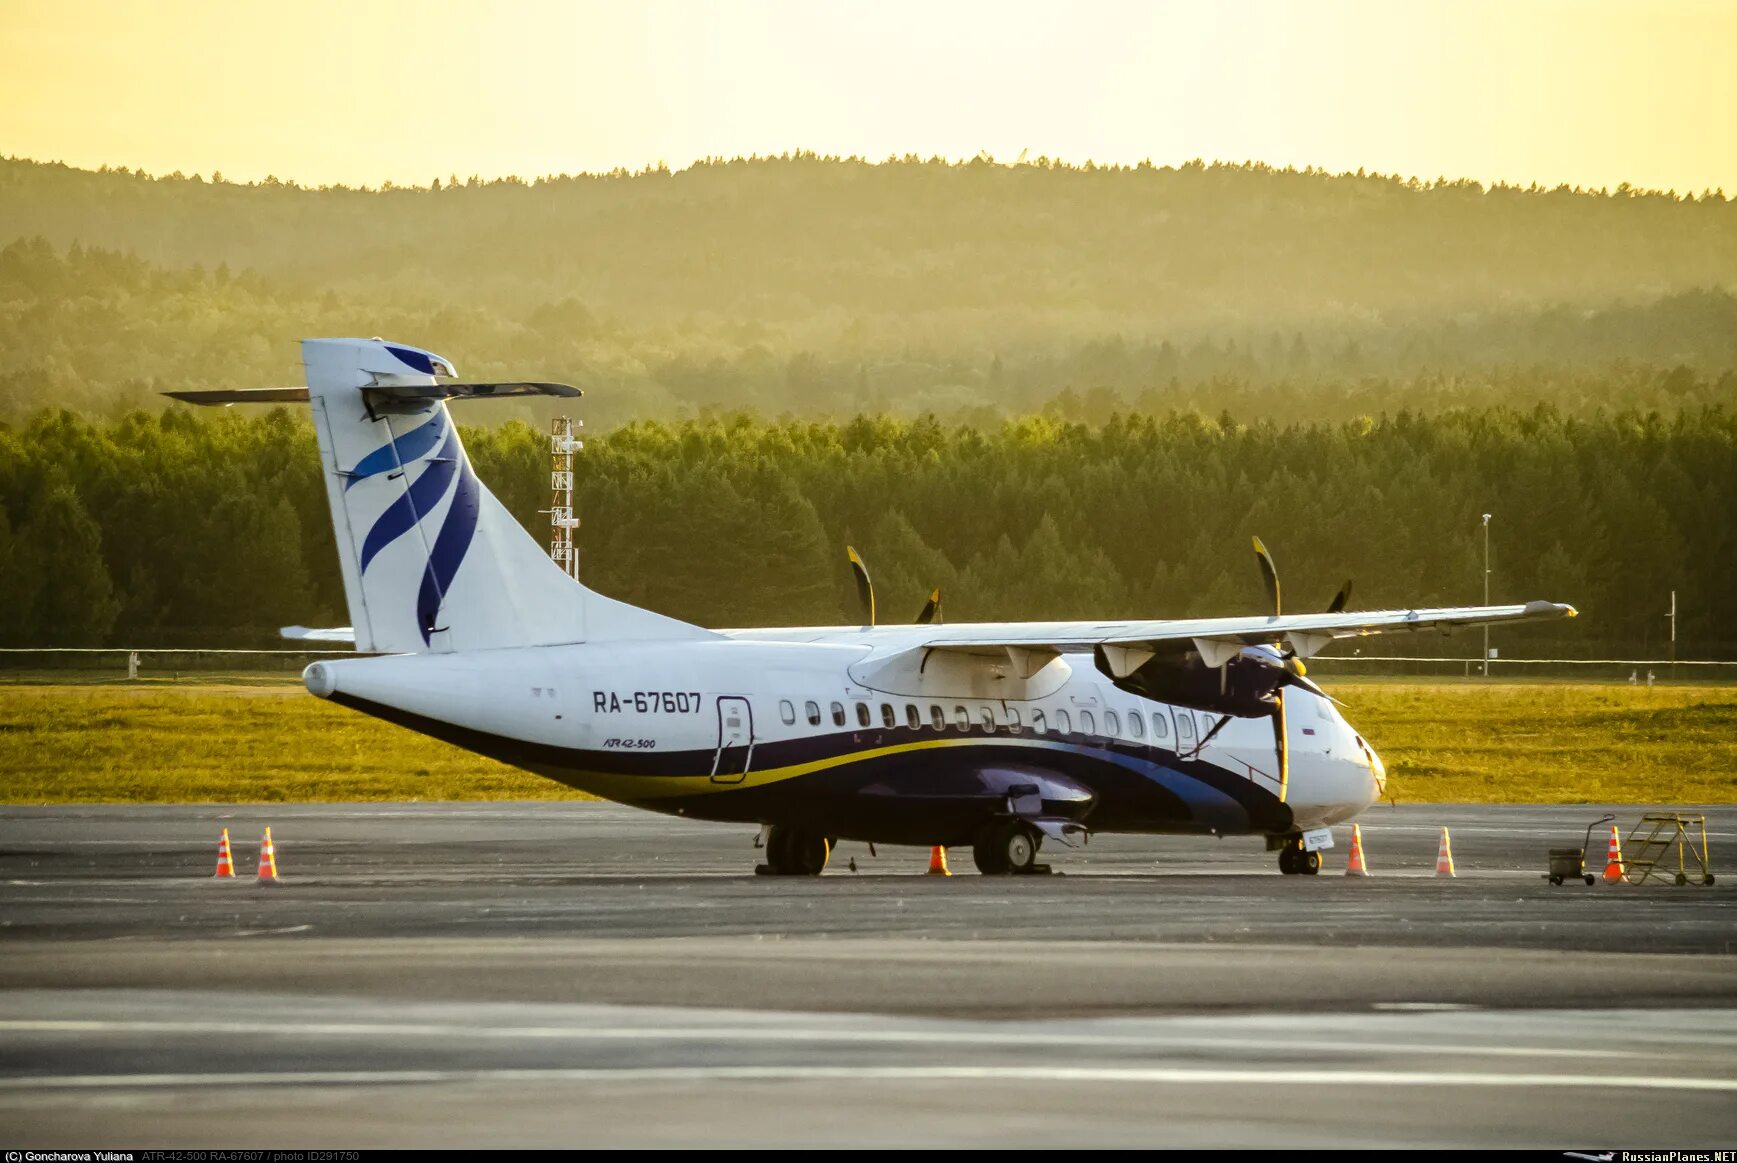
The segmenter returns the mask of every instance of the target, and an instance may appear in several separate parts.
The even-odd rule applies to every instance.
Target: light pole
[[[1484,547],[1483,585],[1483,604],[1488,607],[1490,600],[1489,588],[1490,584],[1489,549],[1489,527],[1492,515],[1485,512],[1482,516]],[[1483,658],[1482,669],[1485,677],[1489,676],[1490,649],[1489,644],[1489,627],[1487,622],[1483,629]]]

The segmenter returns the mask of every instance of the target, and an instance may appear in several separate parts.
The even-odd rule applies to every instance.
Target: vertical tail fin
[[[447,408],[446,397],[520,394],[549,385],[461,385],[437,380],[454,375],[450,363],[424,350],[377,340],[313,339],[301,343],[307,387],[336,535],[344,586],[358,650],[384,652],[443,652],[590,641],[711,637],[712,632],[598,595],[565,574],[477,478]],[[176,393],[196,403],[232,403],[249,397],[245,392]]]

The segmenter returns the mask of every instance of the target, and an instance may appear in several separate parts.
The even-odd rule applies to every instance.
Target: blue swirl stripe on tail
[[[345,487],[346,491],[364,479],[394,470],[426,455],[446,430],[446,414],[444,409],[437,408],[432,419],[401,437],[395,439],[369,453],[351,469]]]
[[[466,459],[460,466],[459,479],[452,503],[433,546],[420,589],[417,604],[418,621],[424,642],[428,644],[444,597],[471,544],[480,515],[480,484]]]
[[[444,496],[454,477],[461,454],[455,434],[449,434],[436,459],[429,462],[410,487],[390,505],[370,529],[364,541],[360,557],[360,570],[365,573],[373,558],[394,541],[415,526]]]

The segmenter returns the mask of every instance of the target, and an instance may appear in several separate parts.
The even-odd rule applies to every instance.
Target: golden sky
[[[1417,175],[1737,191],[1737,0],[1110,0],[955,2],[940,0],[445,0],[0,0],[0,154],[252,179],[274,174],[309,184],[572,172],[803,148],[879,159],[893,153],[1012,159],[1022,150],[1080,161],[1249,160]]]

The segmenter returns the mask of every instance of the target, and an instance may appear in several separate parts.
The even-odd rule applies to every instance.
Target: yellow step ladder
[[[1711,886],[1715,880],[1709,868],[1704,816],[1675,813],[1652,813],[1643,815],[1640,823],[1632,830],[1629,850],[1624,859],[1625,880],[1633,884],[1643,884],[1656,874],[1661,880],[1673,876],[1668,868],[1670,852],[1675,848],[1677,868],[1674,874],[1674,884],[1681,886],[1691,882],[1689,867],[1691,861],[1699,870],[1698,883]]]

